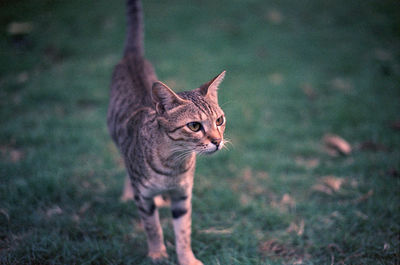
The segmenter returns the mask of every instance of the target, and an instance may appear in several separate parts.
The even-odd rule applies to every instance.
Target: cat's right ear
[[[226,71],[223,71],[218,75],[208,82],[199,87],[198,89],[203,96],[208,97],[215,101],[216,102],[218,102],[218,98],[217,94],[218,88],[220,84],[223,80],[225,76]]]
[[[153,84],[152,89],[152,99],[155,105],[155,110],[156,108],[157,113],[162,114],[166,111],[170,110],[176,107],[187,103],[188,102],[180,97],[166,85],[159,81],[158,81]]]

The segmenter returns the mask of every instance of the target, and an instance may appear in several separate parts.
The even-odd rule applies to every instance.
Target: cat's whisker
[[[230,147],[234,147],[233,146],[232,140],[225,138],[224,140],[224,144],[222,148],[224,148],[228,150],[230,150]]]

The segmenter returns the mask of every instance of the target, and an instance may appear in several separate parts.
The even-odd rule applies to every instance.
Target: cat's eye
[[[223,125],[225,120],[224,116],[220,116],[216,121],[216,125],[219,126]]]
[[[202,127],[202,125],[198,122],[191,122],[187,124],[187,127],[194,132],[198,132]]]

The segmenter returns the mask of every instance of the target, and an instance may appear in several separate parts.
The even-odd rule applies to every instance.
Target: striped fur
[[[225,119],[224,114],[218,104],[217,95],[218,87],[224,77],[225,71],[197,89],[179,93],[174,92],[164,84],[158,81],[152,66],[143,57],[143,41],[141,3],[136,0],[127,0],[128,25],[127,40],[123,58],[115,67],[112,78],[110,100],[107,121],[110,133],[124,160],[129,178],[125,183],[124,194],[125,199],[133,198],[136,204],[147,235],[148,255],[154,262],[168,257],[163,240],[163,235],[159,219],[157,198],[161,195],[168,198],[170,202],[176,241],[176,247],[179,263],[183,265],[202,264],[194,255],[191,249],[191,204],[193,181],[196,159],[196,154],[211,154],[222,148],[224,144],[223,134],[225,129]]]

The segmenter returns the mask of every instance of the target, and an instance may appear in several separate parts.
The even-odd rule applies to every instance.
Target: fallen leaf
[[[232,234],[232,230],[233,230],[232,228],[224,229],[217,229],[212,227],[204,230],[199,231],[202,233],[209,234],[215,234],[219,235],[226,234]]]
[[[284,78],[282,74],[280,73],[273,73],[269,75],[268,74],[268,78],[271,83],[275,85],[279,85],[283,82]]]
[[[342,78],[338,77],[331,81],[331,85],[333,88],[341,91],[348,92],[354,89],[354,87],[351,82],[347,79]]]
[[[328,150],[330,149],[340,153],[340,154],[344,155],[348,155],[350,154],[352,150],[351,146],[347,141],[337,135],[327,134],[323,137],[323,141]]]
[[[239,200],[241,205],[243,206],[247,206],[251,200],[251,198],[245,194],[241,194]]]
[[[268,172],[263,171],[259,171],[256,173],[256,177],[259,179],[263,179],[264,180],[269,178]]]
[[[288,194],[284,194],[281,200],[281,205],[292,207],[294,207],[296,203],[294,199]]]
[[[17,82],[22,84],[23,83],[27,82],[29,78],[29,74],[26,72],[21,72],[21,73],[17,75]]]
[[[89,202],[84,202],[82,206],[80,208],[78,212],[80,215],[84,214],[91,206],[92,204]]]
[[[383,250],[385,251],[390,249],[390,244],[386,242],[384,244]]]
[[[381,61],[391,61],[393,58],[393,54],[385,50],[379,49],[378,48],[375,52],[375,58]]]
[[[252,178],[252,173],[251,168],[248,167],[244,169],[242,175],[243,180],[246,181],[250,181]]]
[[[9,215],[7,210],[3,209],[0,209],[0,213],[6,217],[7,221],[11,220],[10,219]]]
[[[357,204],[367,200],[372,196],[374,192],[372,191],[374,190],[369,190],[367,193],[354,200],[353,199],[353,203]]]
[[[34,28],[32,23],[30,22],[13,22],[8,25],[7,32],[11,35],[23,35],[31,33],[33,29]]]
[[[326,194],[331,195],[335,192],[338,192],[345,181],[345,179],[336,177],[334,176],[324,176],[326,177],[322,177],[318,182],[318,183],[312,186],[312,190],[321,192]]]
[[[13,163],[17,163],[18,162],[23,158],[24,154],[22,151],[16,150],[11,150],[10,153],[10,159]]]
[[[63,210],[57,205],[55,206],[54,206],[46,211],[46,216],[49,218],[55,215],[59,215],[63,213]]]
[[[320,161],[318,158],[310,158],[296,157],[295,160],[296,164],[306,167],[308,169],[312,169],[318,166]]]
[[[291,223],[287,229],[286,228],[286,232],[291,233],[289,232],[294,232],[299,236],[303,235],[304,231],[304,229],[305,225],[304,220],[301,220],[299,224],[295,223],[296,222],[291,222]]]
[[[312,190],[324,193],[330,195],[334,194],[333,193],[332,190],[328,187],[322,184],[316,184],[312,186]]]
[[[20,161],[24,156],[25,155],[23,151],[20,150],[13,147],[7,146],[0,146],[0,154],[6,158],[8,160],[13,163],[16,163]]]
[[[368,218],[368,216],[360,211],[358,210],[355,211],[356,216],[357,216],[362,219],[365,220],[369,219]]]
[[[270,23],[275,24],[281,24],[283,20],[283,16],[281,12],[276,9],[270,9],[266,14],[266,18]]]
[[[272,239],[267,241],[261,242],[259,246],[259,250],[263,256],[270,257],[277,257],[286,259],[290,259],[291,261],[296,260],[296,264],[302,264],[303,260],[309,258],[309,255],[304,253],[300,250],[288,245],[285,245],[281,243],[274,239]],[[293,264],[295,263],[290,263]]]
[[[277,209],[283,212],[287,212],[290,209],[295,207],[296,203],[296,201],[288,194],[284,194],[279,202],[277,199],[278,198],[272,199],[271,204],[272,207]]]
[[[329,187],[334,191],[336,192],[340,190],[341,187],[344,182],[344,179],[335,177],[333,176],[327,176],[322,179],[323,183],[327,185]]]
[[[312,100],[316,99],[317,95],[314,88],[313,88],[311,84],[307,83],[303,83],[305,84],[301,85],[302,90],[305,95],[311,100]]]

